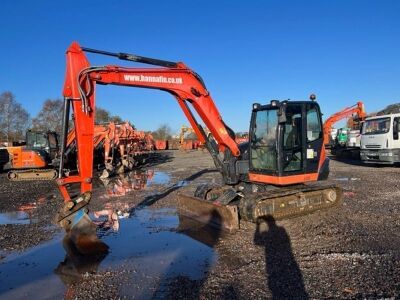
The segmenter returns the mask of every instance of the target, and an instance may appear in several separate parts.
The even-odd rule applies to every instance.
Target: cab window
[[[318,111],[316,107],[312,107],[307,110],[307,142],[312,142],[320,138],[322,138],[322,129],[320,121],[320,119]]]
[[[257,111],[256,115],[252,134],[251,145],[251,167],[255,169],[260,169],[264,170],[275,171],[277,167],[276,164],[277,155],[276,146],[276,137],[278,122],[277,109],[270,109],[268,110]]]

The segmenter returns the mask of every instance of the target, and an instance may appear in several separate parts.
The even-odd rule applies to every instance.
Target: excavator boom
[[[330,143],[329,137],[332,127],[335,123],[341,120],[349,117],[353,115],[357,115],[358,119],[362,120],[365,119],[366,115],[367,115],[365,109],[363,102],[359,101],[355,105],[345,108],[338,112],[330,116],[324,123],[324,145],[326,146]]]
[[[95,106],[95,84],[100,83],[158,89],[167,91],[176,98],[185,115],[201,141],[208,145],[218,169],[222,172],[224,168],[218,158],[218,152],[228,149],[235,158],[240,155],[239,148],[228,132],[229,130],[223,122],[221,116],[203,82],[199,76],[182,63],[170,64],[160,60],[151,60],[142,57],[124,54],[115,54],[115,56],[140,62],[172,66],[172,68],[128,68],[109,65],[97,67],[90,65],[84,53],[85,48],[81,48],[77,43],[73,43],[67,51],[67,70],[63,93],[66,103],[64,111],[64,129],[69,117],[69,105],[72,105],[75,118],[75,131],[76,141],[79,146],[78,161],[80,173],[76,176],[64,177],[62,173],[63,164],[60,165],[60,177],[58,181],[62,195],[66,201],[71,200],[64,185],[72,183],[80,183],[82,193],[91,192],[92,170],[93,142]],[[188,103],[190,103],[212,133],[217,142],[218,146],[207,143],[205,134],[188,107]],[[62,151],[67,146],[64,141]],[[104,54],[101,50],[96,53]],[[95,53],[93,49],[88,50]]]

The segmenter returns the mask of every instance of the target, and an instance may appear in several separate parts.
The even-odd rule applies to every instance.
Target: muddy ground
[[[61,201],[57,188],[53,182],[7,182],[5,174],[0,174],[0,247],[0,298],[58,298],[77,299],[120,298],[155,299],[163,298],[186,299],[350,298],[400,298],[400,167],[363,166],[356,162],[331,160],[330,181],[344,188],[344,205],[310,215],[273,223],[257,232],[254,224],[242,222],[240,230],[233,235],[209,229],[178,216],[176,210],[177,193],[192,193],[199,183],[220,182],[220,176],[214,169],[210,156],[200,151],[183,152],[177,151],[155,153],[149,164],[141,170],[105,181],[95,180],[93,200],[90,205],[91,217],[98,223],[98,235],[110,248],[108,253],[94,257],[83,257],[75,254],[63,237],[63,232],[52,222]]]

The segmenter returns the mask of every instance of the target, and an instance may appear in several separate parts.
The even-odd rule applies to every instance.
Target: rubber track
[[[271,192],[247,195],[240,201],[239,208],[241,218],[248,221],[256,222],[258,218],[270,215],[277,219],[286,219],[309,214],[313,212],[330,208],[341,204],[342,200],[342,190],[338,186],[332,185],[327,185],[317,184],[315,185],[310,185],[296,186],[285,188],[281,188]],[[291,207],[284,208],[279,208],[280,204],[285,204],[284,207],[286,206],[288,202],[300,202],[292,199],[301,197],[307,200],[309,194],[313,196],[319,194],[322,196],[325,191],[335,189],[338,196],[334,202],[322,201],[319,203],[306,204],[302,206],[295,205]],[[278,208],[276,212],[270,208],[274,207]]]
[[[53,169],[34,169],[30,170],[13,170],[9,172],[8,171],[7,178],[11,181],[38,181],[36,180],[43,181],[47,181],[56,179],[58,174],[57,170]],[[14,178],[11,177],[11,174],[15,174],[18,175]]]

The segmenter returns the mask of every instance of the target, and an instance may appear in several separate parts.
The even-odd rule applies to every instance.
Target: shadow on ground
[[[256,245],[264,247],[265,257],[267,288],[271,291],[272,299],[308,299],[308,295],[305,288],[301,271],[293,255],[291,245],[290,239],[284,227],[278,226],[272,216],[267,216],[258,219],[254,236],[254,242]],[[267,229],[262,231],[261,228],[261,224],[267,224]]]

